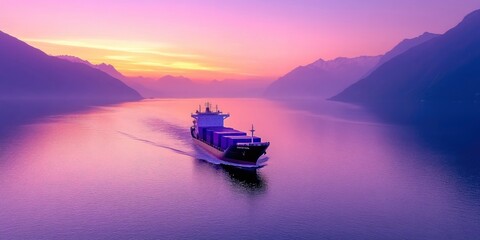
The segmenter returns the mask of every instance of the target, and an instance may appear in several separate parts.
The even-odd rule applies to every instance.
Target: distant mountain
[[[63,102],[70,101],[74,101],[78,104],[100,104],[136,100],[141,99],[141,96],[134,90],[130,88],[120,81],[101,71],[92,68],[83,64],[75,63],[50,56],[5,33],[0,32],[0,99],[55,99]]]
[[[105,63],[97,64],[93,64],[86,60],[73,56],[62,55],[56,57],[73,62],[81,63],[100,70],[122,81],[130,87],[136,90],[144,97],[175,98],[208,97],[257,97],[261,95],[270,82],[265,80],[241,80],[229,79],[225,80],[197,81],[181,76],[166,75],[158,79],[143,77],[133,77],[125,76],[116,70],[114,66]]]
[[[199,97],[204,96],[205,92],[203,92],[195,82],[188,78],[181,76],[166,75],[161,78],[144,83],[145,87],[150,90],[151,97],[169,98],[182,97]]]
[[[299,66],[274,82],[268,87],[265,93],[267,97],[279,98],[288,97],[303,97],[307,96],[324,97],[328,97],[342,90],[346,87],[358,80],[363,76],[379,62],[381,56],[363,56],[355,58],[339,58],[329,61],[320,59],[315,62],[305,66]]]
[[[181,76],[176,76],[166,75],[154,81],[144,82],[144,86],[150,91],[144,96],[176,98],[181,97],[181,98],[198,97],[257,97],[261,95],[266,87],[271,83],[269,81],[261,80],[227,80],[197,81]]]
[[[174,87],[172,88],[190,87],[190,86],[195,83],[190,79],[182,76],[178,76],[166,75],[156,80],[156,84],[165,88],[169,88]]]
[[[463,21],[455,27],[443,34],[408,50],[386,62],[367,77],[354,84],[333,98],[334,100],[371,105],[404,105],[424,103],[439,104],[456,103],[477,103],[480,99],[480,9],[465,17]]]

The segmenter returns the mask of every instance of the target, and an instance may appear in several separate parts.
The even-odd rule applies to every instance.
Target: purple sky
[[[480,0],[402,0],[338,0],[334,1],[294,0],[275,1],[229,0],[182,0],[168,1],[146,0],[84,0],[80,1],[50,0],[0,0],[0,29],[54,55],[65,54],[78,56],[96,63],[104,62],[111,63],[128,75],[141,75],[157,77],[166,74],[182,75],[200,79],[223,78],[276,78],[298,65],[309,63],[319,58],[330,59],[340,56],[353,57],[361,55],[374,55],[383,54],[403,39],[417,36],[426,31],[437,33],[442,33],[454,26],[468,13],[480,7]]]

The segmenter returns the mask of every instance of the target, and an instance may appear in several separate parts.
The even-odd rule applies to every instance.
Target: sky
[[[275,0],[254,1],[249,0],[67,0],[0,0],[0,30],[16,37],[52,55],[73,55],[97,64],[104,62],[114,65],[119,71],[128,76],[143,76],[155,78],[165,75],[181,75],[199,80],[226,79],[275,79],[299,65],[305,65],[320,58],[328,60],[338,57],[353,57],[365,55],[379,55],[385,53],[403,39],[415,37],[425,32],[443,33],[460,22],[464,16],[476,9],[480,9],[480,1],[473,0]]]

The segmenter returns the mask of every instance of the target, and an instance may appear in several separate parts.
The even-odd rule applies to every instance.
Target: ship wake
[[[165,145],[160,144],[146,139],[139,138],[130,134],[124,132],[118,131],[117,132],[119,133],[133,140],[134,140],[146,143],[154,146],[157,147],[163,148],[174,152],[178,154],[187,155],[185,156],[195,157],[194,154],[188,152],[175,148]]]

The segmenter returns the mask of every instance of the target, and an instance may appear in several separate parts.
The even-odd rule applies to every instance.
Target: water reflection
[[[297,98],[295,99],[276,100],[275,103],[279,105],[283,108],[286,108],[297,111],[305,111],[317,115],[333,117],[339,119],[347,120],[351,120],[359,122],[373,122],[378,120],[375,115],[365,111],[366,110],[362,107],[351,104],[325,100],[320,98]]]
[[[44,116],[58,114],[63,113],[67,113],[87,108],[86,105],[81,102],[77,102],[69,101],[67,102],[59,100],[0,100],[0,126],[7,127],[11,125],[16,125],[30,122],[34,120]]]
[[[225,165],[220,165],[220,167],[229,178],[232,185],[239,188],[239,189],[244,190],[249,193],[254,194],[264,193],[267,189],[267,183],[264,178],[261,174],[258,169],[243,169],[231,166]]]
[[[294,99],[290,100],[277,102],[280,104],[291,109],[306,111],[323,116],[327,116],[339,119],[347,119],[357,121],[364,121],[395,125],[408,127],[412,130],[412,134],[419,138],[423,145],[449,155],[455,155],[458,161],[465,162],[476,161],[480,156],[480,105],[451,104],[433,105],[422,104],[414,105],[387,105],[364,107],[354,105],[319,99]]]
[[[6,139],[16,133],[19,126],[26,124],[34,123],[43,117],[51,115],[61,114],[74,112],[76,111],[88,109],[85,103],[79,101],[75,102],[75,101],[45,100],[38,99],[36,100],[10,100],[0,99],[0,141]]]
[[[471,108],[458,107],[454,108],[446,108],[442,109],[434,108],[423,109],[422,114],[416,114],[417,120],[408,124],[410,125],[417,137],[419,144],[424,147],[441,154],[446,157],[442,159],[430,159],[428,160],[447,169],[457,175],[457,180],[460,184],[461,192],[476,202],[480,199],[480,124],[480,116],[478,109],[472,110]]]
[[[50,115],[62,113],[66,113],[80,110],[85,108],[78,104],[67,104],[61,101],[34,100],[10,100],[0,99],[0,162],[6,161],[4,156],[2,156],[11,143],[11,138],[19,134],[20,126],[37,122],[40,118]]]
[[[296,111],[306,111],[318,116],[362,122],[368,122],[391,125],[390,129],[398,129],[387,134],[386,139],[392,139],[392,146],[404,142],[413,142],[419,147],[420,151],[429,152],[438,157],[417,157],[401,160],[405,163],[412,160],[412,166],[430,166],[434,168],[445,169],[455,180],[461,194],[471,200],[478,201],[480,196],[480,106],[475,106],[460,104],[454,104],[437,106],[424,104],[420,105],[389,105],[377,106],[368,108],[318,99],[296,99],[287,101],[278,101],[280,105]]]
[[[319,100],[306,99],[287,102],[282,102],[283,105],[296,110],[304,110],[315,114],[331,116],[335,118],[349,119],[361,121],[365,120],[395,126],[401,129],[390,134],[387,139],[394,139],[398,142],[405,142],[414,141],[424,151],[429,151],[440,157],[432,157],[405,159],[405,161],[414,161],[418,164],[443,169],[454,175],[459,192],[473,202],[480,201],[480,106],[476,105],[455,104],[431,105],[427,104],[394,106],[395,105],[387,105],[365,108],[339,103],[332,103]]]
[[[428,148],[447,155],[451,156],[457,164],[467,164],[476,163],[480,155],[480,115],[480,105],[473,105],[457,103],[439,105],[427,104],[410,105],[406,104],[400,107],[394,105],[370,107],[367,111],[378,116],[384,122],[392,123],[409,127],[422,145]]]
[[[228,182],[234,189],[246,194],[251,195],[258,195],[266,193],[268,185],[265,177],[260,173],[261,169],[248,169],[235,167],[222,164],[214,164],[207,160],[203,159],[197,159],[196,165],[201,168],[207,168],[212,170],[225,176]]]

